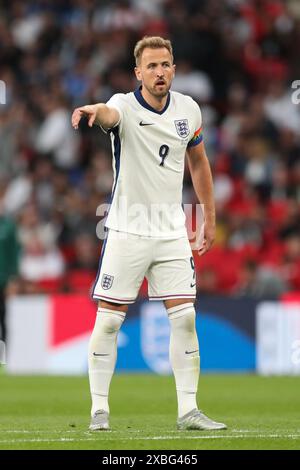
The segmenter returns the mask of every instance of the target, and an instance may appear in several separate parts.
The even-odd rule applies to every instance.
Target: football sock
[[[196,396],[200,369],[200,362],[199,347],[195,325],[195,311],[193,303],[185,303],[166,310],[170,321],[171,332],[170,339],[170,360],[175,379],[177,393],[178,407],[178,417],[181,417],[193,409],[197,408]]]
[[[117,355],[117,338],[119,330],[125,318],[125,313],[119,311],[102,308],[98,308],[95,325],[90,339],[88,356],[90,389],[92,400],[92,405],[91,414],[93,415],[97,410],[102,409],[109,412],[108,396],[111,379],[114,371]]]

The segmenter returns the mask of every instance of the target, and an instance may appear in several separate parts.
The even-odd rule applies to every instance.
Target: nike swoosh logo
[[[185,351],[185,354],[189,354],[194,353],[199,351],[200,350],[195,350],[193,351]]]
[[[109,356],[109,354],[98,354],[94,352],[93,355],[96,356]]]
[[[145,123],[142,121],[140,121],[139,124],[141,126],[145,126],[154,125],[154,123]]]
[[[192,284],[191,282],[190,287],[192,288],[196,286],[196,283]]]

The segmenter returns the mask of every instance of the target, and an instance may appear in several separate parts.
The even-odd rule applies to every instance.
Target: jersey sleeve
[[[114,95],[107,101],[106,105],[109,107],[116,109],[119,113],[120,117],[118,121],[115,125],[114,128],[118,126],[122,127],[123,119],[124,119],[125,105],[124,94],[119,93]],[[102,130],[106,133],[110,132],[111,129],[106,129],[101,126],[100,126]]]
[[[203,141],[202,126],[202,114],[200,108],[197,103],[194,100],[193,103],[194,113],[193,111],[194,118],[193,123],[194,121],[194,131],[191,139],[188,144],[188,148],[195,146],[199,144]]]

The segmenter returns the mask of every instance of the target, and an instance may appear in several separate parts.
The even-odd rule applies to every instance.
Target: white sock
[[[119,330],[125,318],[125,313],[119,311],[102,308],[98,308],[95,325],[90,339],[88,356],[90,389],[92,400],[91,416],[98,410],[102,409],[109,412],[108,396],[111,379],[114,371],[117,355],[117,338]]]
[[[178,417],[181,417],[193,409],[197,407],[196,397],[200,370],[200,360],[199,347],[195,325],[195,310],[192,303],[185,303],[166,310],[169,317],[171,330],[170,341],[170,360],[175,378],[178,404]]]

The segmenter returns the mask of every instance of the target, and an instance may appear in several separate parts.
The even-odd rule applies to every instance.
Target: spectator
[[[56,245],[57,234],[55,226],[51,223],[44,223],[40,220],[37,209],[34,205],[28,205],[23,210],[20,216],[19,235],[22,251],[20,261],[20,274],[25,281],[37,282],[46,279],[57,278],[61,277],[64,271],[64,263],[63,258]]]
[[[211,100],[213,93],[212,84],[210,80],[208,75],[203,72],[194,70],[191,63],[189,61],[181,59],[177,63],[176,70],[176,74],[172,86],[174,91],[177,91],[184,94],[188,94],[201,103],[205,103]]]
[[[244,264],[240,274],[240,282],[234,291],[237,296],[243,296],[259,298],[277,299],[281,294],[287,290],[287,283],[282,278],[277,271],[268,267],[259,267],[256,262],[248,261]]]
[[[45,95],[41,97],[41,105],[45,118],[38,130],[36,141],[36,148],[40,153],[48,155],[52,153],[54,162],[59,168],[66,169],[72,168],[77,164],[78,156],[78,148],[77,135],[73,133],[70,123],[69,114],[63,99],[61,97],[54,95]]]
[[[6,315],[6,289],[12,278],[18,274],[18,255],[19,249],[15,224],[10,218],[4,215],[3,210],[4,209],[3,202],[3,187],[0,187],[0,340],[5,342],[6,338],[6,323],[5,319]]]

